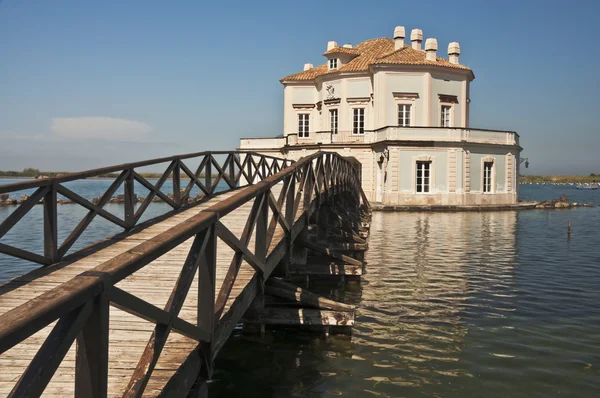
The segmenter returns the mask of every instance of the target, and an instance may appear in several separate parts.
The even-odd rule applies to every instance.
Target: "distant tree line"
[[[529,175],[520,175],[520,182],[531,183],[529,182],[536,183],[591,183],[600,181],[600,174],[591,173],[589,176],[580,176],[558,175],[545,176]]]
[[[64,172],[40,171],[38,168],[26,168],[21,171],[0,171],[0,178],[5,178],[9,177],[14,178],[33,178],[43,176],[51,178],[66,175],[71,173]],[[140,175],[145,178],[150,179],[157,179],[161,177],[163,173],[141,172]],[[96,176],[95,178],[107,178],[116,179],[120,173],[107,173]],[[182,172],[181,179],[188,179],[187,175]],[[199,178],[205,178],[205,174],[203,171],[199,176]],[[213,175],[216,177],[217,173]]]
[[[39,170],[40,169],[32,168],[26,168],[21,171],[0,171],[0,177],[34,177],[42,175],[52,176],[60,173],[44,173]]]

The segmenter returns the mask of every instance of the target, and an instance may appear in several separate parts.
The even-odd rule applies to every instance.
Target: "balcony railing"
[[[361,134],[355,134],[351,131],[345,131],[341,130],[334,134],[328,132],[331,137],[331,142],[336,143],[360,143],[369,142],[365,139],[368,137],[370,132],[366,131]]]
[[[409,127],[387,126],[374,130],[365,130],[363,134],[356,134],[348,130],[340,130],[336,133],[325,131],[311,132],[308,137],[299,137],[294,133],[289,134],[285,137],[268,139],[243,139],[241,149],[278,148],[285,146],[346,143],[353,144],[368,144],[386,141],[425,141],[458,142],[503,145],[519,145],[519,136],[516,132],[506,131],[460,128],[420,127]]]
[[[269,137],[265,138],[241,138],[241,147],[248,150],[253,149],[260,149],[269,148],[282,147],[287,144],[286,137]]]
[[[519,145],[519,137],[517,132],[462,128],[417,127],[407,127],[389,126],[368,132],[370,136],[368,142],[372,143],[377,142],[394,140],[407,141],[433,141],[456,142],[466,142],[490,144]]]

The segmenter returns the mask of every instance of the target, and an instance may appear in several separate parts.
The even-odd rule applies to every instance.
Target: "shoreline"
[[[3,180],[49,180],[55,177],[47,178],[43,178],[37,179],[34,177],[7,176],[0,176],[0,181]],[[76,181],[91,180],[111,180],[111,181],[115,180],[118,176],[113,177],[88,177],[83,179],[79,179]],[[161,179],[162,175],[157,176],[151,175],[153,176],[149,176],[141,174],[142,177],[149,180],[156,180]],[[190,178],[186,176],[187,177],[182,176],[179,181],[190,180]],[[199,178],[203,179],[206,176],[202,175]],[[213,175],[213,178],[217,177],[219,175]]]
[[[51,179],[53,178],[49,178],[37,179],[34,177],[12,176],[0,176],[0,180],[6,179],[15,180],[42,180]],[[115,178],[111,177],[88,177],[87,180],[114,180],[116,177]],[[160,177],[146,177],[149,179],[157,179]]]
[[[371,207],[372,211],[387,212],[473,212],[496,211],[519,210],[527,210],[534,209],[542,202],[522,202],[515,204],[493,205],[394,205],[372,204]]]

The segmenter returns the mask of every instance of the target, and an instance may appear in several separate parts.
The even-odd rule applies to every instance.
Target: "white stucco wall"
[[[347,79],[346,91],[348,92],[345,93],[347,98],[365,97],[369,97],[372,91],[371,79],[367,78],[360,78],[356,79]]]
[[[297,132],[297,116],[298,110],[293,108],[293,104],[315,104],[321,100],[323,104],[321,112],[311,112],[311,131],[326,131],[330,130],[329,109],[338,109],[338,130],[349,132],[352,128],[352,105],[347,103],[347,98],[370,98],[373,93],[373,99],[366,108],[365,128],[368,130],[397,125],[398,113],[397,108],[399,101],[394,97],[394,93],[417,93],[419,97],[414,100],[411,118],[413,126],[425,126],[438,127],[442,124],[440,118],[441,108],[439,95],[449,95],[457,97],[459,103],[453,104],[452,119],[453,127],[468,127],[468,106],[466,102],[470,88],[465,76],[458,76],[452,73],[408,72],[384,70],[376,70],[373,75],[366,74],[341,78],[337,76],[326,77],[315,83],[287,85],[284,89],[284,133]],[[339,104],[323,105],[328,98],[327,89],[328,84],[334,88],[334,97],[341,100]]]
[[[304,85],[296,85],[286,86],[284,89],[284,135],[298,132],[298,113],[307,113],[310,115],[309,120],[309,128],[311,132],[318,130],[321,122],[318,113],[315,108],[299,109],[295,108],[294,105],[304,104],[303,105],[316,103],[318,99],[318,92],[315,86],[311,84]]]
[[[362,163],[362,186],[370,200],[375,200],[378,186],[382,180],[377,161],[385,149],[389,150],[386,179],[383,183],[383,202],[392,205],[435,205],[514,203],[517,197],[518,140],[511,140],[506,132],[471,131],[447,129],[408,129],[392,128],[375,133],[368,131],[398,124],[398,103],[410,102],[413,106],[411,117],[412,127],[440,127],[440,95],[457,96],[458,103],[453,104],[452,127],[468,127],[469,74],[453,70],[441,70],[428,67],[376,66],[373,73],[349,74],[329,74],[321,77],[314,82],[291,82],[284,85],[284,134],[298,133],[298,113],[309,113],[311,138],[298,143],[299,148],[287,147],[281,153],[292,159],[298,159],[320,150],[335,151],[344,156],[353,156]],[[330,109],[338,109],[338,132],[352,134],[353,108],[365,108],[365,127],[367,134],[360,141],[351,136],[335,142],[327,133],[330,129]],[[415,158],[430,156],[433,161],[432,182],[430,194],[415,194]],[[495,195],[482,194],[481,163],[486,155],[495,158]],[[335,102],[326,104],[328,84],[333,86]],[[417,98],[395,98],[394,93],[417,93]],[[259,149],[265,142],[242,145]],[[516,160],[510,163],[505,155],[510,151]],[[400,146],[402,140],[420,142]],[[423,140],[436,142],[433,147],[423,144]],[[512,168],[512,178],[507,178],[509,163]],[[353,142],[345,148],[341,142]],[[508,181],[513,185],[507,190]],[[317,147],[318,142],[326,145]],[[358,98],[362,99],[360,103],[355,102]]]
[[[415,182],[416,178],[415,169],[416,158],[421,157],[432,157],[434,175],[432,180],[431,193],[443,192],[447,192],[448,183],[447,179],[448,175],[448,156],[446,150],[437,150],[433,149],[429,150],[411,150],[403,149],[399,151],[399,191],[409,193],[415,192]]]
[[[317,90],[313,87],[294,87],[292,93],[293,93],[292,98],[292,104],[314,104],[316,101],[316,96]]]
[[[425,74],[421,73],[389,72],[377,72],[376,75],[380,75],[382,93],[379,97],[383,102],[374,104],[376,107],[381,105],[379,125],[375,126],[378,128],[389,126],[396,126],[398,123],[398,112],[397,103],[393,94],[394,92],[413,93],[418,93],[419,97],[416,99],[413,111],[413,125],[418,126],[426,126],[426,114],[425,110],[426,104],[426,97],[424,97],[425,81]]]
[[[492,153],[488,152],[484,153],[471,152],[471,192],[482,192],[483,186],[483,177],[482,170],[483,158],[489,157],[494,159],[495,177],[496,181],[495,188],[497,193],[506,192],[506,154]]]
[[[344,79],[325,79],[317,86],[319,101],[323,101],[321,112],[319,115],[319,131],[329,131],[331,126],[330,119],[330,109],[338,109],[338,131],[343,132],[350,132],[352,129],[353,107],[360,107],[365,108],[365,129],[372,129],[373,111],[373,102],[369,100],[368,103],[358,105],[348,103],[347,98],[370,98],[372,91],[372,82],[370,76],[366,76],[351,77]],[[330,84],[334,90],[334,98],[341,100],[333,104],[325,104],[324,101],[328,99],[327,87]]]
[[[325,80],[320,84],[317,85],[319,101],[323,101],[327,99],[327,91],[326,89],[328,85],[332,85],[334,89],[334,93],[335,97],[339,97],[344,95],[342,85],[342,81],[338,79],[333,80]]]
[[[462,80],[452,77],[433,74],[431,81],[431,87],[432,91],[430,109],[430,125],[436,127],[441,127],[441,108],[439,99],[439,95],[450,95],[458,97],[458,103],[453,105],[452,127],[465,127],[462,108],[465,103],[463,84]]]

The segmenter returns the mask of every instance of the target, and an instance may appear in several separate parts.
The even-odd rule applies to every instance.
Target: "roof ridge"
[[[472,72],[468,67],[458,64],[453,64],[443,57],[436,57],[437,63],[426,59],[425,52],[421,50],[413,49],[410,44],[405,44],[399,49],[395,50],[394,40],[386,37],[367,39],[351,49],[342,47],[330,50],[328,51],[356,51],[356,56],[351,60],[337,69],[328,69],[328,63],[322,64],[305,71],[294,73],[279,80],[283,82],[287,80],[294,81],[312,81],[321,76],[332,74],[347,72],[368,72],[371,66],[384,64],[395,65],[418,65],[437,66],[443,68],[459,69]]]
[[[364,40],[365,41],[359,43],[355,48],[362,45],[367,44],[365,43],[381,40],[388,40],[392,41],[393,40],[386,37],[379,37],[377,38],[370,39]]]
[[[401,49],[396,49],[388,53],[386,53],[376,58],[375,61],[382,59],[383,59],[401,52],[408,48],[410,48],[411,47],[405,44],[404,45]]]

